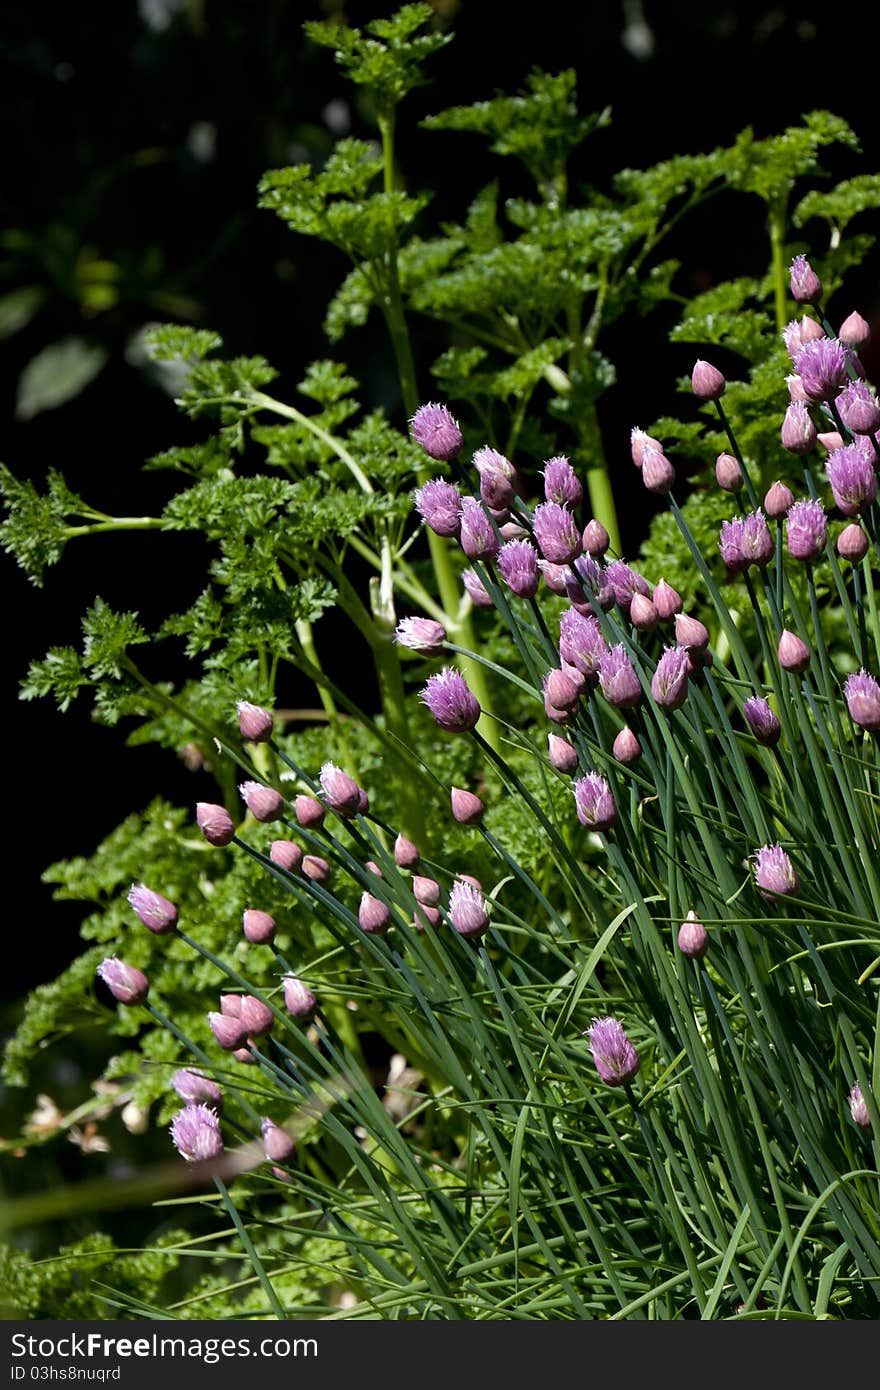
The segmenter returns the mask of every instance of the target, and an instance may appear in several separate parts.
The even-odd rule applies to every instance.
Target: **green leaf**
[[[34,317],[45,302],[47,292],[40,286],[21,286],[0,298],[0,339],[4,339],[13,335],[26,326]]]
[[[59,407],[79,394],[102,370],[108,359],[107,350],[100,345],[87,343],[84,339],[70,336],[46,347],[30,360],[23,370],[18,383],[15,414],[18,420],[27,421],[46,410]]]
[[[862,212],[880,207],[880,174],[865,174],[841,182],[828,192],[813,190],[805,195],[795,208],[792,219],[795,226],[800,227],[813,216],[831,223],[841,233],[853,218]]]
[[[411,90],[425,83],[421,68],[426,59],[450,41],[452,34],[418,33],[435,19],[434,7],[425,3],[406,4],[392,18],[372,20],[363,31],[335,21],[310,21],[303,26],[307,36],[315,43],[333,50],[336,61],[354,83],[369,88],[380,112],[389,113]]]

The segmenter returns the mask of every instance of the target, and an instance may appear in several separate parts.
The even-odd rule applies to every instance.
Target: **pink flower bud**
[[[583,550],[589,555],[595,558],[604,556],[610,545],[610,537],[604,525],[596,519],[592,519],[584,529],[582,539]]]
[[[804,642],[794,633],[787,629],[780,636],[778,647],[778,659],[782,668],[794,674],[799,674],[806,669],[810,661],[810,652]]]
[[[143,884],[132,884],[127,897],[128,901],[144,925],[156,935],[165,934],[173,930],[178,920],[178,909],[172,902]]]
[[[395,643],[405,647],[426,658],[441,656],[447,636],[445,629],[441,624],[429,618],[413,617],[405,617],[398,623],[394,638]]]
[[[851,1090],[848,1099],[852,1119],[859,1126],[863,1128],[869,1128],[871,1123],[868,1107],[859,1083],[855,1082]]]
[[[723,394],[726,387],[726,380],[720,371],[708,362],[698,359],[695,364],[692,374],[692,388],[695,395],[702,400],[718,400]]]
[[[480,471],[480,494],[481,498],[493,513],[504,511],[510,508],[515,495],[510,479],[497,469],[485,468]]]
[[[224,807],[218,804],[199,802],[196,806],[196,815],[197,823],[208,843],[214,846],[221,847],[229,844],[235,835],[235,827],[230,815]]]
[[[629,727],[625,726],[615,737],[612,747],[612,753],[616,761],[624,765],[628,765],[638,760],[642,755],[642,749],[636,736]]]
[[[856,521],[846,526],[840,534],[837,540],[837,550],[839,555],[853,563],[860,562],[868,552],[869,542],[865,533]]]
[[[431,458],[441,461],[449,461],[457,457],[461,449],[463,441],[461,430],[458,423],[447,408],[443,404],[429,402],[419,407],[409,421],[411,436],[425,451]]]
[[[874,435],[880,427],[880,403],[875,393],[864,381],[857,380],[849,383],[837,398],[836,406],[842,422],[854,435]]]
[[[212,1108],[219,1114],[223,1106],[223,1094],[221,1089],[215,1082],[198,1070],[185,1068],[177,1071],[172,1078],[172,1087],[184,1102],[191,1105],[204,1104]]]
[[[880,685],[876,679],[862,668],[858,673],[849,674],[844,687],[844,695],[850,716],[857,725],[864,729],[874,732],[880,731]]]
[[[472,825],[478,823],[482,818],[485,808],[480,798],[468,790],[453,787],[451,791],[451,806],[453,815],[456,821],[465,825]]]
[[[747,722],[757,741],[766,746],[774,746],[779,740],[781,732],[780,721],[765,697],[751,696],[744,701],[743,711]]]
[[[662,452],[662,445],[658,440],[636,427],[631,430],[631,457],[636,467],[642,468],[645,448],[650,447]]]
[[[247,1037],[247,1030],[239,1019],[217,1012],[210,1012],[208,1016],[208,1022],[214,1037],[220,1047],[228,1051],[233,1051],[243,1046]]]
[[[276,923],[269,913],[257,909],[246,909],[243,914],[243,932],[247,940],[254,944],[268,944],[274,938],[276,931]]]
[[[705,927],[697,918],[694,912],[690,911],[680,928],[677,939],[679,948],[685,956],[700,961],[707,954],[709,942],[708,935]]]
[[[715,467],[716,484],[723,490],[734,492],[738,491],[744,486],[744,477],[738,460],[731,454],[723,452],[717,456]]]
[[[286,1008],[293,1018],[304,1022],[312,1020],[317,1010],[318,1004],[316,996],[301,980],[293,976],[285,976],[283,984],[284,995]]]
[[[141,1004],[146,1000],[149,989],[148,977],[140,970],[114,957],[104,960],[97,968],[97,973],[117,1001],[129,1005]]]
[[[662,451],[646,446],[643,452],[642,474],[645,487],[650,491],[662,495],[668,493],[675,483],[675,471],[673,465]]]
[[[241,1017],[242,996],[235,994],[224,994],[220,996],[220,1011],[224,1016],[237,1019]]]
[[[785,380],[789,395],[789,398],[792,403],[807,403],[808,398],[802,382],[800,376],[796,374],[787,375]]]
[[[617,822],[617,810],[611,790],[605,778],[595,773],[590,773],[574,781],[572,789],[575,799],[576,810],[579,822],[592,832],[607,832]]]
[[[390,924],[391,916],[390,910],[386,904],[376,897],[365,890],[361,897],[358,913],[358,921],[363,931],[369,934],[382,934],[387,930]]]
[[[418,904],[414,912],[413,925],[417,931],[423,931],[428,927],[435,927],[440,923],[442,916],[440,909],[426,905]]]
[[[459,532],[462,506],[462,500],[458,488],[442,479],[435,479],[426,483],[414,492],[414,500],[416,509],[427,526],[437,535],[448,538],[457,536]]]
[[[790,275],[790,287],[792,296],[799,304],[815,304],[820,301],[822,294],[822,284],[805,256],[799,255],[794,258],[791,264]]]
[[[419,902],[428,906],[435,906],[439,903],[440,895],[440,886],[438,882],[428,877],[416,875],[413,879],[412,886],[414,895]]]
[[[633,597],[630,607],[630,621],[635,628],[640,631],[649,631],[654,628],[659,620],[659,615],[656,607],[651,598],[637,592]]]
[[[672,710],[678,709],[686,700],[688,692],[689,663],[687,650],[680,646],[666,647],[659,660],[652,679],[651,690],[653,698],[659,706]]]
[[[538,566],[547,587],[551,592],[559,596],[566,596],[568,573],[566,566],[554,564],[543,559],[539,559]]]
[[[268,710],[243,700],[237,703],[238,722],[241,734],[247,740],[253,742],[264,742],[271,738],[273,727],[273,716]]]
[[[838,334],[838,338],[845,346],[856,350],[868,344],[871,337],[871,332],[869,324],[857,311],[853,311],[844,321],[841,325]]]
[[[240,1010],[240,1020],[246,1030],[249,1037],[262,1037],[270,1032],[274,1022],[274,1016],[271,1009],[255,996],[246,995],[241,997]]]
[[[465,881],[458,878],[451,889],[449,903],[449,918],[456,932],[465,937],[475,937],[481,935],[489,925],[487,904],[480,891]]]
[[[780,433],[781,443],[786,450],[796,455],[802,455],[810,452],[817,442],[817,431],[806,404],[800,401],[792,401],[786,411]]]
[[[320,856],[305,855],[302,864],[302,873],[313,882],[323,883],[329,878],[330,866],[327,860]]]
[[[688,615],[680,613],[675,616],[675,633],[677,644],[692,651],[702,651],[709,645],[709,631],[702,622]]]
[[[571,743],[557,735],[548,733],[548,756],[552,766],[562,773],[572,773],[578,766],[578,753]]]
[[[274,1163],[284,1163],[289,1159],[295,1147],[294,1141],[284,1129],[276,1125],[267,1117],[262,1117],[261,1126],[263,1149],[267,1160]]]
[[[296,873],[300,868],[303,857],[303,852],[299,845],[292,841],[276,840],[270,844],[270,858],[273,863],[290,873]]]
[[[640,703],[642,696],[642,688],[637,673],[630,660],[623,644],[618,644],[607,651],[599,664],[599,683],[604,698],[615,707],[623,709],[631,708]]]
[[[332,762],[325,762],[321,768],[320,781],[325,800],[330,809],[340,815],[347,817],[357,813],[360,789],[357,782]]]
[[[499,539],[491,520],[481,504],[475,498],[463,497],[460,531],[460,544],[465,555],[470,561],[493,560],[499,552]]]
[[[682,597],[662,578],[654,588],[652,600],[660,621],[667,621],[682,610]]]
[[[543,471],[545,500],[574,508],[580,505],[583,495],[583,488],[568,459],[562,455],[546,461]]]
[[[248,1065],[257,1065],[257,1060],[249,1046],[246,1045],[242,1047],[234,1050],[232,1054],[235,1060],[241,1064]]]
[[[367,860],[364,867],[372,874],[380,879],[384,879],[384,874],[380,866],[374,860]]]
[[[844,446],[844,439],[838,431],[828,431],[817,435],[818,442],[829,452],[835,452]]]
[[[302,794],[296,797],[294,804],[294,812],[297,822],[302,828],[313,829],[322,825],[325,815],[325,809],[321,802],[311,796]]]
[[[494,607],[492,598],[479,577],[473,569],[467,569],[462,572],[462,580],[465,590],[475,607],[490,608]]]
[[[607,1017],[600,1019],[594,1018],[591,1027],[586,1031],[595,1066],[601,1079],[610,1086],[622,1086],[628,1084],[639,1069],[640,1061],[638,1054],[619,1020],[613,1017]]]
[[[401,868],[411,869],[418,863],[420,856],[418,848],[413,842],[401,834],[396,837],[394,848],[394,859],[397,866]]]
[[[783,482],[777,481],[768,490],[765,496],[763,505],[766,513],[770,517],[778,520],[785,516],[794,501],[793,493]]]
[[[571,710],[577,705],[580,693],[580,687],[574,680],[561,669],[553,669],[544,676],[543,687],[546,700],[554,707],[561,710]]]
[[[252,816],[260,822],[270,822],[280,818],[284,805],[284,798],[280,792],[275,789],[254,781],[248,781],[239,785],[239,792]]]

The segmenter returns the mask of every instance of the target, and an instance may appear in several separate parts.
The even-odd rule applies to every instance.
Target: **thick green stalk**
[[[769,205],[768,227],[771,249],[775,313],[777,330],[781,332],[788,322],[787,278],[784,263],[784,240],[786,225],[786,198],[784,197]]]
[[[602,442],[595,402],[590,401],[584,408],[577,422],[586,464],[586,479],[592,516],[604,526],[610,538],[610,547],[617,555],[621,555],[621,541],[617,513],[606,459]]]

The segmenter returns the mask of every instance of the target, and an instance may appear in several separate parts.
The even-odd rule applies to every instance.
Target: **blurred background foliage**
[[[319,166],[340,135],[373,139],[376,127],[328,53],[303,38],[304,21],[337,16],[357,25],[390,11],[390,5],[288,0],[132,0],[78,7],[7,0],[2,17],[0,104],[8,136],[0,240],[1,457],[21,476],[39,479],[53,466],[107,511],[130,511],[134,477],[144,512],[163,497],[161,475],[138,473],[143,458],[183,439],[185,428],[172,402],[176,381],[144,352],[143,331],[160,319],[216,329],[234,353],[267,355],[290,386],[325,349],[323,314],[346,268],[335,249],[292,237],[277,217],[257,208],[256,185],[267,168],[308,160]],[[581,110],[612,108],[612,121],[591,138],[575,172],[582,185],[606,186],[615,170],[730,142],[748,122],[762,137],[822,105],[850,122],[863,143],[864,162],[845,152],[835,155],[835,172],[845,178],[880,161],[871,84],[857,73],[852,27],[827,7],[614,0],[577,7],[561,0],[515,11],[493,0],[433,0],[439,26],[455,28],[456,40],[432,59],[433,83],[410,96],[399,135],[399,161],[412,187],[433,189],[431,221],[460,220],[475,190],[495,173],[483,142],[459,133],[418,128],[430,113],[522,87],[533,67],[577,69]],[[6,940],[0,1035],[13,1029],[23,993],[53,976],[77,954],[81,903],[54,903],[40,873],[62,856],[90,853],[121,819],[161,795],[188,805],[209,787],[203,773],[149,747],[128,747],[76,708],[61,723],[44,703],[21,706],[16,689],[34,652],[68,637],[109,570],[119,606],[138,605],[148,622],[163,610],[168,591],[205,564],[199,537],[165,533],[150,540],[150,572],[145,574],[137,537],[110,536],[71,556],[38,595],[9,561],[3,571],[6,624],[2,715],[8,740],[20,754],[6,788]],[[33,1190],[104,1172],[125,1175],[142,1156],[143,1141],[124,1127],[120,1095],[94,1097],[68,1126],[69,1143],[2,1155],[0,1184],[8,1191]],[[672,304],[641,324],[636,341],[610,336],[619,378],[601,402],[603,435],[625,457],[629,425],[646,424],[669,407],[672,383],[693,361],[692,347],[665,341],[678,312]],[[671,252],[683,262],[682,293],[707,291],[717,278],[756,273],[749,248],[765,246],[761,204],[738,200],[734,217],[723,196],[689,218]],[[0,1137],[18,1133],[38,1091],[45,1096],[33,1125],[80,1106],[106,1042],[87,1033],[77,1038],[76,1055],[38,1062],[34,1091],[0,1093]],[[400,413],[394,364],[380,329],[371,323],[347,335],[345,356],[369,400]],[[620,498],[625,553],[633,553],[647,530],[648,498]],[[869,270],[856,269],[847,281],[853,305],[877,325],[880,296]],[[152,1217],[126,1214],[105,1223],[133,1245],[155,1231]],[[415,345],[422,374],[444,344],[441,330],[422,319]],[[868,51],[877,18],[861,16],[859,50]],[[68,1289],[54,1292],[54,1311],[77,1304]],[[56,1238],[50,1226],[38,1237],[50,1251]]]

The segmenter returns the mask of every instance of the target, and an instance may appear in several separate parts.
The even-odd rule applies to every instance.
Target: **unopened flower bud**
[[[695,395],[702,400],[718,400],[723,394],[726,387],[726,380],[720,371],[708,362],[698,359],[695,364],[692,373],[692,388]]]
[[[224,994],[220,996],[220,1012],[225,1016],[237,1019],[241,1017],[242,995]]]
[[[327,860],[320,856],[305,855],[302,864],[302,873],[313,882],[323,883],[329,878],[330,866]]]
[[[415,491],[414,500],[416,509],[428,528],[441,537],[455,537],[459,534],[462,508],[462,499],[458,488],[442,479],[435,479],[426,483]]]
[[[562,455],[546,461],[543,471],[545,500],[574,508],[580,504],[583,496],[583,488],[568,459]]]
[[[806,257],[798,254],[792,261],[790,271],[790,287],[792,296],[798,303],[814,305],[820,301],[822,294],[822,284]]]
[[[744,486],[744,478],[741,467],[737,459],[730,453],[722,452],[717,457],[715,467],[716,484],[723,490],[734,492],[738,491]]]
[[[545,697],[553,707],[563,710],[570,710],[575,708],[578,702],[580,694],[580,687],[574,680],[561,669],[552,669],[543,677],[543,686]]]
[[[574,746],[565,739],[553,733],[548,733],[548,754],[549,760],[555,769],[566,774],[573,772],[578,766],[578,754]]]
[[[794,501],[793,493],[783,482],[777,481],[770,487],[765,495],[763,505],[767,516],[777,520],[785,516]]]
[[[707,954],[709,942],[708,935],[705,927],[697,918],[693,911],[689,911],[686,919],[681,925],[677,939],[679,948],[685,956],[700,961]]]
[[[863,1128],[869,1128],[871,1123],[868,1107],[859,1083],[855,1082],[851,1090],[848,1098],[852,1119],[857,1125]]]
[[[642,430],[636,427],[631,430],[631,457],[636,467],[642,468],[645,448],[650,447],[662,452],[662,445],[659,441]]]
[[[609,786],[605,778],[595,773],[590,773],[574,782],[572,789],[575,799],[576,812],[580,823],[590,830],[596,832],[607,832],[617,822],[617,808]]]
[[[454,787],[451,790],[451,806],[453,815],[456,821],[465,825],[472,825],[477,823],[481,820],[485,810],[484,804],[478,796],[467,790]]]
[[[147,976],[140,970],[114,957],[104,960],[97,968],[97,973],[117,1001],[129,1005],[141,1004],[146,1000],[149,990],[149,982]]]
[[[583,532],[582,539],[583,551],[595,558],[604,556],[610,545],[609,533],[601,522],[594,518],[588,523]]]
[[[490,468],[481,470],[480,477],[480,495],[482,500],[490,509],[494,513],[505,512],[510,508],[515,495],[510,479],[498,470]]]
[[[758,742],[766,746],[774,746],[779,740],[781,729],[779,720],[766,698],[752,695],[744,703],[743,712],[750,729]]]
[[[274,1163],[284,1163],[289,1159],[295,1147],[294,1141],[284,1129],[275,1124],[267,1117],[261,1117],[261,1128],[263,1148],[267,1160]]]
[[[240,1010],[240,1020],[246,1030],[249,1037],[262,1037],[270,1032],[274,1022],[274,1016],[271,1009],[255,996],[246,995],[241,997]]]
[[[624,765],[632,764],[642,756],[641,746],[635,734],[629,727],[625,726],[615,737],[612,747],[612,753],[616,761]]]
[[[653,590],[652,600],[660,621],[667,621],[681,611],[683,606],[681,597],[662,577]]]
[[[325,815],[325,809],[321,802],[309,795],[302,794],[297,796],[294,803],[294,812],[297,822],[302,828],[311,829],[322,826]]]
[[[566,596],[569,572],[566,566],[554,564],[544,559],[539,559],[538,566],[547,587],[551,592],[559,596]]]
[[[462,499],[462,507],[460,533],[460,543],[465,556],[472,561],[492,560],[497,556],[499,549],[499,540],[495,527],[480,502],[469,496]]]
[[[439,903],[440,895],[440,884],[435,880],[428,877],[415,875],[412,882],[413,893],[417,900],[424,905],[435,906]]]
[[[418,848],[413,842],[400,833],[396,839],[394,847],[394,859],[397,866],[401,868],[411,869],[418,863],[420,856]]]
[[[238,721],[241,735],[250,742],[264,742],[271,738],[273,727],[273,716],[268,710],[247,701],[241,700],[237,704]]]
[[[628,1084],[639,1069],[640,1062],[638,1053],[628,1037],[620,1021],[612,1016],[601,1019],[594,1018],[587,1035],[595,1066],[601,1079],[610,1086],[622,1086]]]
[[[802,455],[810,452],[817,442],[817,434],[816,427],[805,403],[800,401],[792,401],[786,411],[780,431],[781,443],[786,450],[796,455]]]
[[[423,931],[428,927],[436,927],[442,919],[442,914],[439,908],[417,903],[413,918],[413,925],[417,931]]]
[[[225,808],[218,804],[199,802],[196,807],[196,815],[197,823],[208,843],[218,847],[228,845],[234,837],[235,827],[231,817]]]
[[[396,644],[403,646],[424,657],[430,658],[441,655],[447,636],[445,629],[441,624],[431,619],[418,617],[407,617],[400,620],[395,631],[394,640]]]
[[[603,695],[608,702],[617,708],[626,709],[639,704],[642,698],[642,688],[637,674],[622,643],[610,648],[602,658],[599,667],[599,683]]]
[[[233,1051],[243,1046],[247,1037],[247,1030],[240,1019],[218,1012],[210,1012],[207,1018],[213,1035],[219,1046],[226,1051]]]
[[[688,692],[689,663],[687,650],[680,646],[666,647],[659,661],[652,678],[651,687],[652,697],[659,706],[672,710],[678,709],[686,700]]]
[[[874,435],[880,428],[880,403],[875,393],[864,381],[857,380],[849,383],[836,399],[836,407],[843,423],[854,435]]]
[[[465,569],[462,573],[462,581],[465,589],[475,607],[493,608],[493,600],[479,576],[471,569]]]
[[[838,338],[845,346],[857,350],[869,343],[871,336],[871,332],[869,324],[857,311],[853,311],[844,321],[841,325],[838,334]]]
[[[128,901],[143,924],[156,935],[165,934],[173,930],[178,920],[178,909],[172,902],[143,884],[132,884],[127,897]]]
[[[450,461],[457,457],[462,447],[463,437],[458,423],[447,408],[443,404],[429,402],[419,407],[409,421],[411,436],[425,451],[432,458],[439,461]]]
[[[793,558],[806,563],[813,563],[823,554],[827,540],[827,526],[824,510],[820,502],[808,498],[793,503],[788,511],[785,524],[787,549]]]
[[[817,440],[827,452],[834,452],[844,447],[845,440],[837,430],[820,433],[817,436]]]
[[[264,823],[273,821],[279,818],[284,806],[284,798],[280,792],[273,788],[254,781],[248,781],[239,785],[239,792],[251,815],[257,820]]]
[[[390,910],[387,905],[368,891],[364,891],[361,897],[358,913],[358,921],[363,931],[369,934],[382,934],[387,930],[390,924],[391,916]]]
[[[644,485],[648,490],[661,495],[667,494],[674,485],[676,476],[673,465],[662,451],[646,446],[643,452],[642,474]]]
[[[857,522],[852,522],[843,529],[837,540],[837,550],[839,555],[853,563],[860,562],[868,552],[869,546],[868,537]]]
[[[360,789],[357,782],[332,762],[325,762],[320,770],[320,782],[325,800],[329,808],[338,814],[347,817],[356,813],[358,806]]]
[[[304,1022],[312,1020],[317,1010],[318,1004],[316,996],[301,980],[293,976],[285,976],[283,984],[285,1006],[292,1017]]]
[[[880,683],[862,668],[858,673],[849,674],[844,687],[844,695],[850,716],[857,725],[869,731],[880,731]]]
[[[235,1060],[241,1064],[248,1065],[257,1065],[257,1059],[254,1055],[249,1044],[234,1050],[232,1054]]]
[[[675,634],[678,645],[693,651],[702,651],[708,646],[710,638],[708,630],[702,622],[684,613],[678,613],[675,618]]]
[[[470,884],[458,878],[450,891],[449,908],[449,918],[456,932],[465,937],[475,937],[480,935],[488,928],[489,920],[486,901],[481,893]]]
[[[795,633],[787,629],[781,634],[778,645],[778,658],[782,668],[794,674],[799,674],[806,669],[810,661],[810,652],[806,645]]]
[[[257,909],[246,909],[243,914],[243,933],[247,940],[254,944],[268,944],[274,938],[276,931],[276,923],[269,913]]]
[[[199,1070],[188,1068],[184,1068],[177,1071],[172,1078],[172,1087],[183,1101],[188,1104],[204,1104],[216,1110],[219,1114],[223,1106],[223,1094],[219,1085]]]
[[[303,857],[303,851],[299,845],[292,841],[276,840],[271,843],[269,857],[274,864],[290,873],[296,873],[300,868]]]
[[[630,620],[633,626],[639,631],[649,631],[654,628],[659,620],[659,614],[655,605],[651,599],[640,593],[636,593],[632,599],[630,607]]]

